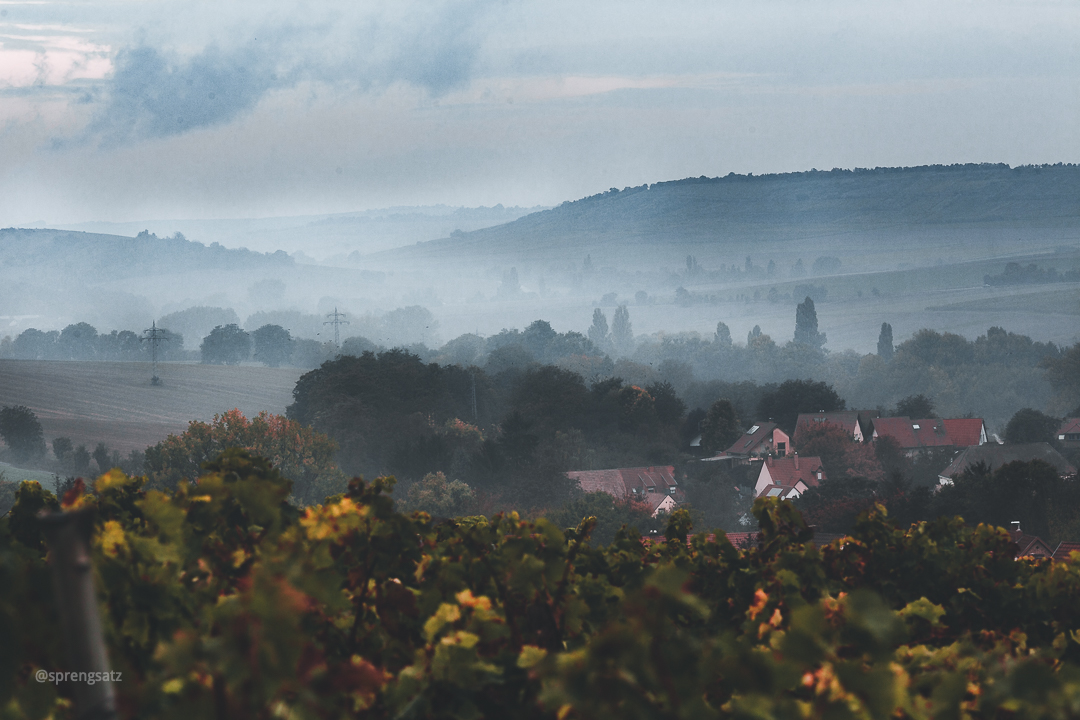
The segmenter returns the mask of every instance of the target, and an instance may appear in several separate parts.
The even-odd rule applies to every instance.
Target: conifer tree
[[[794,338],[795,342],[810,345],[820,349],[826,342],[826,334],[818,332],[818,321],[813,301],[808,295],[804,301],[797,306],[796,315],[796,322]]]
[[[633,332],[628,309],[626,305],[620,305],[615,311],[611,328],[611,340],[614,347],[615,351],[621,355],[628,355],[633,351],[634,347]]]
[[[888,322],[883,322],[881,328],[877,345],[877,354],[883,359],[887,361],[891,360],[894,354],[893,335],[891,326]]]

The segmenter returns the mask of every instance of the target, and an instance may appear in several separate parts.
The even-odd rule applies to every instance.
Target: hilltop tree
[[[291,358],[293,343],[290,332],[279,325],[266,324],[254,331],[251,336],[254,343],[254,359],[270,367],[278,367],[288,363]]]
[[[881,328],[877,344],[877,354],[886,361],[891,360],[894,354],[893,333],[891,325],[887,322],[883,322]]]
[[[17,461],[23,461],[43,455],[46,449],[42,428],[36,416],[30,408],[21,405],[3,407],[0,411],[0,435]]]
[[[633,332],[628,309],[626,305],[619,305],[614,314],[611,330],[611,340],[614,347],[615,351],[621,355],[627,355],[631,354],[634,348]]]
[[[701,448],[707,453],[711,454],[732,444],[738,437],[742,430],[739,418],[731,401],[726,399],[719,399],[712,404],[700,424],[701,432]]]
[[[809,345],[820,349],[826,343],[826,334],[818,332],[818,320],[813,300],[808,295],[804,301],[797,306],[796,313],[796,322],[794,338],[795,342]]]
[[[202,341],[200,348],[203,364],[218,364],[235,365],[247,360],[251,353],[251,336],[234,323],[223,326],[217,326]]]
[[[105,473],[114,466],[113,457],[108,448],[103,442],[99,442],[92,453],[92,457],[96,463],[100,473]]]

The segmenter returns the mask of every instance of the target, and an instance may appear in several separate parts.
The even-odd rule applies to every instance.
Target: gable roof
[[[1066,541],[1061,541],[1055,549],[1052,557],[1056,560],[1070,560],[1070,552],[1080,552],[1080,542]]]
[[[1080,418],[1066,418],[1058,429],[1055,434],[1059,436],[1069,434],[1076,434],[1080,433]]]
[[[567,477],[577,481],[582,490],[587,493],[596,492],[605,492],[617,498],[633,497],[639,499],[653,495],[667,496],[671,494],[670,488],[675,487],[677,496],[681,497],[681,491],[673,474],[675,466],[652,466],[648,467],[623,468],[585,471],[570,471],[566,473]]]
[[[832,412],[808,413],[799,413],[796,423],[796,431],[803,426],[811,426],[817,423],[828,423],[842,428],[854,436],[857,429],[862,430],[859,426],[860,416],[859,411],[836,411]]]
[[[724,455],[735,455],[739,456],[750,455],[757,451],[763,443],[769,443],[773,435],[773,431],[777,429],[777,424],[770,422],[754,425],[736,439],[732,445],[724,451]]]
[[[791,456],[777,458],[771,457],[763,462],[758,477],[758,483],[767,471],[770,482],[758,492],[758,497],[767,496],[778,496],[782,498],[790,498],[800,482],[806,487],[817,487],[819,483],[817,477],[818,472],[822,472],[822,478],[826,479],[820,458],[815,456]]]
[[[1054,466],[1063,477],[1075,475],[1077,471],[1060,453],[1046,442],[1009,445],[1000,445],[989,443],[981,446],[969,447],[960,452],[946,468],[939,473],[939,478],[952,478],[960,474],[966,469],[980,462],[986,463],[993,470],[1013,461],[1028,462],[1035,460],[1040,460]]]
[[[913,419],[903,417],[879,418],[874,421],[874,432],[877,437],[888,436],[894,438],[903,449],[949,446],[978,446],[984,437],[984,425],[981,418],[940,419],[942,418]]]

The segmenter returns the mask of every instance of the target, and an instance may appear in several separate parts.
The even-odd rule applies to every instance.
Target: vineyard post
[[[42,513],[39,517],[50,551],[54,587],[67,651],[69,671],[91,673],[96,682],[72,682],[79,720],[112,720],[117,717],[115,695],[111,680],[100,681],[111,676],[94,586],[90,550],[90,540],[93,529],[94,509],[88,508],[64,513]]]

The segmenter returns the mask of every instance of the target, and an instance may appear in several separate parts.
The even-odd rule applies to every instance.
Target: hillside
[[[89,362],[64,362],[0,360],[0,405],[27,405],[37,414],[48,442],[58,436],[69,436],[76,444],[85,443],[91,448],[99,441],[125,454],[132,449],[142,450],[171,434],[184,431],[190,420],[210,420],[215,414],[237,408],[250,417],[262,410],[282,415],[292,399],[292,390],[302,370],[249,366],[219,366],[195,364],[162,364],[159,373],[165,383],[161,386],[150,386],[151,369],[149,363]]]
[[[1011,168],[1005,165],[964,165],[820,171],[758,176],[701,177],[610,191],[529,215],[511,223],[383,253],[388,258],[484,256],[538,260],[562,253],[596,253],[604,261],[629,248],[650,255],[678,248],[794,240],[865,247],[866,242],[903,235],[915,243],[937,242],[943,235],[965,242],[975,235],[1005,231],[1014,241],[1017,230],[1039,229],[1053,236],[1080,227],[1080,165]]]
[[[190,241],[178,234],[164,239],[145,231],[134,237],[45,229],[29,229],[7,228],[0,230],[0,271],[7,277],[20,274],[43,275],[58,275],[89,281],[98,279],[104,274],[114,278],[132,277],[145,274],[158,274],[166,267],[171,273],[212,268],[234,270],[293,266],[293,260],[283,250],[269,255],[242,249],[228,249],[216,243],[207,246],[200,242]]]

